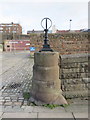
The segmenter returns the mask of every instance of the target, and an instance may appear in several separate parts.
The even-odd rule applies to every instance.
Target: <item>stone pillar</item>
[[[37,105],[40,104],[59,104],[59,105],[63,104],[67,104],[66,100],[65,99],[62,95],[62,92],[60,86],[61,88],[61,82],[59,78],[59,68],[58,64],[59,58],[59,53],[57,52],[37,52],[34,54],[34,58],[33,75],[32,84],[31,97],[30,99],[33,103],[34,101]]]

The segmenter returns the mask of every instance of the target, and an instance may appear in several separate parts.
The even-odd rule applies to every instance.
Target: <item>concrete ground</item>
[[[24,99],[23,94],[24,93],[28,92],[29,93],[31,88],[32,78],[33,73],[32,70],[34,62],[34,61],[32,57],[30,57],[30,52],[28,51],[22,51],[18,52],[14,51],[16,52],[0,52],[0,118],[38,118],[71,118],[74,120],[78,120],[78,118],[84,118],[82,119],[88,118],[88,102],[87,100],[83,100],[77,99],[72,102],[69,100],[68,100],[70,103],[71,104],[66,107],[57,107],[53,109],[41,106],[33,106],[29,104],[27,99]]]

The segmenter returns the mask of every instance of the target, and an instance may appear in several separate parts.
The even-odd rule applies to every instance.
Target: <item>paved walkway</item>
[[[48,108],[46,107],[38,106],[34,106],[29,103],[27,99],[24,99],[23,94],[23,93],[30,92],[32,80],[32,74],[33,74],[32,70],[34,62],[33,58],[30,58],[30,54],[29,51],[25,52],[26,51],[20,52],[7,52],[0,53],[0,64],[1,62],[0,67],[3,69],[0,69],[0,107],[0,118],[72,118],[73,120],[77,120],[77,118],[88,118],[88,101],[86,100],[74,100],[72,104],[70,101],[70,105],[66,107],[57,107],[53,109]]]

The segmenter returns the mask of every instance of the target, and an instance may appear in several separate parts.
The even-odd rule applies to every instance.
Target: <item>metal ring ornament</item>
[[[50,27],[46,28],[48,29],[52,26],[52,22],[51,19],[47,18],[43,18],[41,22],[41,25],[43,29],[45,29],[42,24],[44,20],[49,20],[51,22]]]

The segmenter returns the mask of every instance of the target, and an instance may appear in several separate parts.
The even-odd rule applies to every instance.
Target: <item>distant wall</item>
[[[90,36],[87,32],[82,32],[78,33],[64,33],[58,34],[60,33],[54,34],[48,34],[49,42],[51,47],[54,51],[58,51],[61,55],[68,54],[84,53],[88,53],[89,42],[88,40]],[[14,39],[17,40],[22,40],[22,41],[26,40],[30,40],[30,47],[36,47],[36,51],[39,51],[41,49],[44,42],[44,34],[36,34],[32,33],[28,35],[19,35],[21,36],[14,35]],[[3,36],[3,40],[5,37],[9,39],[7,40],[11,40],[10,36]]]
[[[88,33],[84,33],[85,32],[81,33],[70,33],[54,34],[50,34],[48,35],[49,37],[51,48],[55,50],[56,51],[60,52],[61,55],[65,54],[69,54],[82,53],[88,53],[88,48],[89,44],[88,37]],[[42,45],[43,45],[43,41],[44,39],[43,34],[39,35],[37,35],[31,34],[30,37],[30,41],[31,45],[35,46],[37,49],[37,51],[40,50]]]
[[[88,72],[88,59],[90,58],[90,54],[88,57],[88,54],[76,54],[74,55],[62,55],[60,58],[60,78],[62,82],[62,89],[63,93],[66,98],[87,98],[88,96],[88,89],[90,89],[90,85],[89,87],[90,81],[89,82],[90,78],[89,76],[90,76]]]

